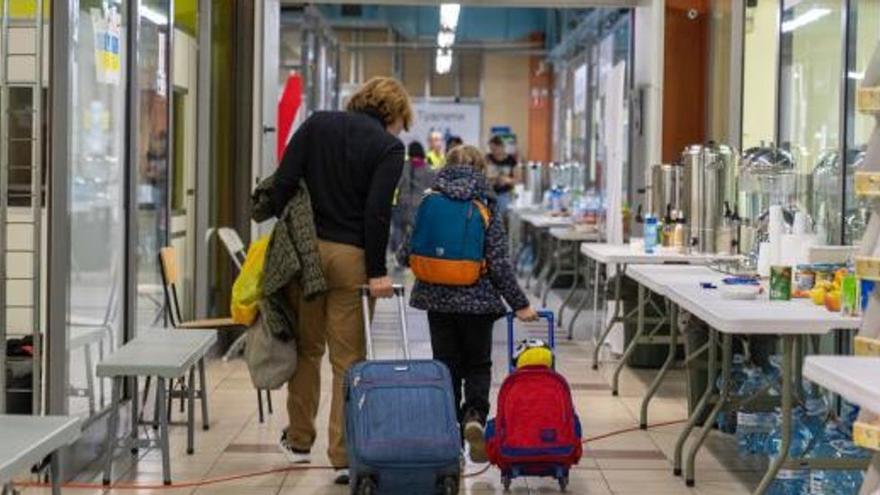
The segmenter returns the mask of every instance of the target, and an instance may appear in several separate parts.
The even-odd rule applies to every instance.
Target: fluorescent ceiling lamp
[[[149,21],[157,25],[168,25],[168,17],[164,14],[142,4],[138,8],[138,12],[140,16]]]
[[[447,49],[438,49],[435,60],[435,70],[437,73],[442,75],[450,72],[452,64],[452,51]]]
[[[438,46],[442,48],[449,48],[454,44],[455,40],[455,33],[456,32],[444,29],[440,29],[442,30],[438,31],[437,42]]]
[[[440,22],[441,28],[443,28],[455,31],[457,26],[461,7],[460,4],[454,3],[445,3],[440,5]]]
[[[826,8],[813,8],[809,10],[791,20],[785,21],[782,24],[781,29],[783,33],[790,32],[809,24],[831,13],[831,10]]]
[[[865,75],[863,72],[859,72],[849,71],[848,74],[848,78],[856,80],[863,80]]]

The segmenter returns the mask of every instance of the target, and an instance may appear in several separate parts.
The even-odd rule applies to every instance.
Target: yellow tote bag
[[[271,235],[265,235],[255,241],[249,246],[245,261],[240,272],[233,285],[231,303],[231,317],[237,323],[247,326],[253,325],[259,312],[258,303],[262,296],[262,285],[264,262]]]

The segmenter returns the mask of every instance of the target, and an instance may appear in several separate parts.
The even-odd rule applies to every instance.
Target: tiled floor
[[[662,426],[646,432],[637,430],[593,441],[589,438],[636,427],[641,395],[655,373],[650,371],[625,370],[621,377],[621,396],[612,398],[608,384],[612,367],[606,362],[597,373],[590,369],[590,346],[586,344],[587,322],[592,318],[585,317],[574,342],[562,341],[558,348],[559,369],[571,382],[587,442],[584,459],[571,474],[570,494],[623,494],[646,495],[694,493],[726,495],[747,494],[756,485],[763,468],[760,464],[751,464],[736,456],[734,439],[713,433],[697,462],[697,488],[687,489],[681,479],[673,476],[670,461],[680,425]],[[274,392],[275,411],[263,425],[257,420],[256,399],[244,362],[213,361],[209,367],[211,422],[210,432],[197,431],[196,453],[189,457],[185,452],[185,430],[181,427],[172,428],[173,478],[177,487],[162,489],[151,488],[103,491],[95,488],[69,489],[68,493],[185,494],[315,495],[320,494],[348,494],[348,488],[332,486],[332,473],[326,469],[326,420],[321,418],[313,469],[291,469],[274,445],[285,422],[285,391]],[[666,422],[684,419],[686,414],[684,380],[681,372],[673,372],[652,404],[650,422]],[[121,458],[116,461],[117,483],[147,486],[161,484],[161,465],[157,452],[146,452],[137,460]],[[474,494],[503,493],[497,471],[469,465],[462,492]],[[409,317],[415,355],[429,356],[425,316],[413,311]],[[515,480],[512,493],[558,493],[558,486],[549,479]],[[496,386],[503,380],[506,370],[504,327],[500,321],[496,330],[495,371]],[[379,330],[379,356],[386,355],[394,349],[388,329]],[[384,327],[393,327],[394,311],[391,305],[383,303],[377,321]],[[320,417],[326,419],[329,406],[329,370],[327,366]],[[244,475],[250,473],[266,473],[200,486],[190,483]],[[80,475],[79,482],[100,483],[100,472],[91,471]],[[49,491],[32,489],[27,494]]]

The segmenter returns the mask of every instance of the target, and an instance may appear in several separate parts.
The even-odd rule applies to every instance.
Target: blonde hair
[[[473,167],[482,172],[484,172],[487,166],[486,160],[481,151],[476,147],[469,145],[460,145],[449,150],[446,156],[446,162],[447,166],[462,165],[468,165]]]
[[[391,124],[399,118],[403,121],[404,127],[408,131],[413,121],[413,112],[408,93],[402,84],[394,78],[386,77],[373,77],[360,87],[357,92],[352,95],[348,101],[346,109],[353,112],[365,112],[377,114],[382,120],[386,126]]]

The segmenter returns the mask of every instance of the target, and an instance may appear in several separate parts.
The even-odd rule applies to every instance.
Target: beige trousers
[[[360,286],[367,282],[363,249],[348,245],[319,240],[319,251],[328,289],[325,294],[310,301],[303,300],[300,287],[290,287],[288,294],[290,301],[298,316],[296,334],[298,350],[298,365],[294,375],[288,384],[288,399],[287,406],[289,418],[288,441],[294,449],[310,451],[316,436],[315,421],[320,401],[320,370],[325,348],[329,348],[329,355],[333,376],[331,408],[328,429],[328,456],[332,465],[339,468],[348,466],[344,433],[344,403],[343,382],[345,373],[352,364],[365,359],[365,342],[360,293]]]

